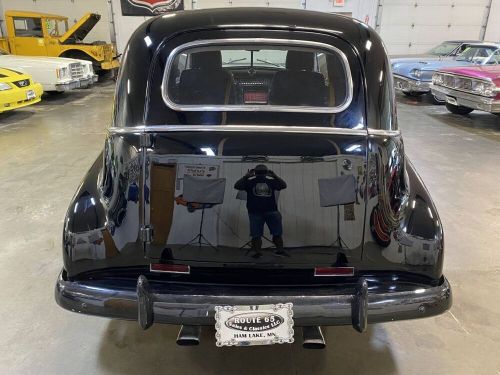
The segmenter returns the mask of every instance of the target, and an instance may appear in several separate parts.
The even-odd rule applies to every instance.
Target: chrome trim
[[[338,113],[344,111],[351,103],[353,96],[353,84],[352,75],[346,55],[339,48],[323,43],[303,40],[283,39],[257,38],[229,38],[227,39],[214,39],[194,41],[180,45],[172,50],[168,57],[162,80],[162,96],[164,101],[168,107],[176,111],[224,111],[253,112],[257,111],[270,112],[289,112],[312,113]],[[333,107],[295,106],[273,105],[250,105],[246,106],[228,105],[184,105],[173,102],[168,95],[168,87],[167,80],[174,60],[177,55],[184,50],[194,47],[199,47],[219,44],[223,46],[245,44],[267,44],[289,46],[308,46],[331,51],[338,54],[343,62],[347,80],[347,95],[344,102],[341,106]]]
[[[79,88],[80,87],[80,83],[77,79],[76,81],[74,81],[63,83],[57,83],[54,85],[56,89],[56,91],[67,91]]]
[[[287,126],[268,126],[246,125],[156,125],[146,126],[143,125],[135,127],[111,127],[107,129],[110,134],[121,134],[130,133],[139,134],[145,132],[149,133],[160,132],[201,131],[234,132],[274,132],[297,133],[332,134],[343,135],[352,135],[367,136],[367,129],[361,129],[336,128],[324,127],[309,127]]]
[[[303,334],[303,348],[308,349],[322,349],[326,347],[326,343],[320,327],[318,326],[306,326],[302,328]]]
[[[397,74],[393,74],[394,88],[397,90],[404,92],[421,92],[425,93],[430,90],[429,86],[431,82],[429,81],[425,81],[418,79],[411,78],[403,76]],[[402,82],[407,84],[407,88],[398,85],[398,81],[402,81]]]
[[[479,78],[463,75],[462,74],[448,73],[438,71],[433,75],[439,75],[446,76],[454,78],[465,79],[482,83],[491,84],[495,85],[494,93],[500,92],[500,87],[496,87],[496,86],[492,79],[487,77]],[[494,99],[496,95],[488,96],[482,95],[471,90],[467,89],[462,89],[447,85],[443,83],[444,84],[439,84],[431,83],[431,87],[440,87],[461,92],[468,94],[481,96],[481,97],[490,99]]]
[[[473,77],[465,75],[458,73],[450,73],[441,71],[437,70],[439,71],[434,71],[436,72],[432,75],[434,76],[434,74],[438,74],[451,76],[469,79],[473,80],[482,81],[488,83],[493,83],[492,79],[488,77],[480,77],[482,78],[477,77]]]
[[[145,132],[147,127],[143,125],[138,125],[140,126],[132,127],[120,127],[112,126],[106,129],[108,134],[133,134],[140,135],[140,134]]]
[[[197,325],[214,325],[215,305],[262,305],[287,302],[293,303],[294,320],[295,326],[328,325],[352,325],[352,305],[356,290],[341,292],[333,287],[319,295],[311,295],[311,288],[287,288],[280,292],[276,289],[268,294],[258,294],[251,288],[234,288],[226,287],[222,289],[209,285],[194,284],[158,283],[151,281],[150,302],[154,312],[154,323]],[[68,281],[60,273],[55,289],[55,297],[58,304],[65,309],[75,312],[112,318],[138,320],[138,297],[135,280],[123,281],[119,284],[111,284],[105,280]],[[447,280],[445,277],[439,286],[414,286],[414,289],[396,292],[367,292],[367,313],[368,323],[373,323],[433,316],[443,313],[452,306],[452,290]]]
[[[179,331],[176,341],[177,345],[184,346],[192,346],[199,345],[200,341],[201,331],[201,326],[192,326],[182,325]]]
[[[431,85],[431,90],[433,94],[439,99],[445,101],[447,96],[452,97],[456,99],[458,105],[474,109],[492,113],[500,113],[500,101],[493,97],[487,97],[458,90],[449,88],[443,86]]]
[[[379,136],[394,137],[401,136],[401,132],[398,128],[398,130],[394,130],[376,129],[368,128],[368,135],[373,136]]]

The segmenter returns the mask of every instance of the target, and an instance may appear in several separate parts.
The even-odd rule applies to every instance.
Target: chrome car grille
[[[79,79],[83,78],[84,74],[84,72],[82,64],[78,63],[71,63],[70,66],[70,70],[71,78],[75,79]]]
[[[494,97],[499,90],[491,80],[465,76],[441,72],[437,72],[433,77],[433,83],[435,86],[439,86],[458,91],[489,97]]]
[[[439,73],[443,75],[443,82],[438,85],[443,86],[452,89],[469,91],[472,90],[472,79],[464,77],[447,74]]]
[[[30,80],[28,79],[24,79],[26,80],[21,80],[13,82],[16,86],[22,88],[22,87],[26,87],[30,85]]]

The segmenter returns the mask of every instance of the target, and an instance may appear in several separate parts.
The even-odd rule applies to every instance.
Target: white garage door
[[[269,7],[298,8],[303,8],[302,3],[304,2],[301,0],[197,0],[193,2],[193,7],[196,9],[210,8],[229,7]]]
[[[422,53],[441,42],[445,40],[462,39],[470,39],[477,40],[481,38],[483,32],[490,0],[380,0],[379,19],[379,31],[387,47],[390,54]]]

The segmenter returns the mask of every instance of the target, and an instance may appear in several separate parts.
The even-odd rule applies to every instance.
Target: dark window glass
[[[40,18],[23,18],[15,17],[14,22],[15,35],[18,37],[43,37],[42,23]]]
[[[230,111],[243,111],[249,108],[258,111],[278,111],[319,112],[330,113],[339,112],[348,105],[352,97],[351,73],[342,55],[336,51],[292,46],[254,45],[230,45],[191,48],[182,51],[174,57],[165,78],[166,102],[172,109],[189,111],[201,107],[214,106],[216,111],[219,105]]]

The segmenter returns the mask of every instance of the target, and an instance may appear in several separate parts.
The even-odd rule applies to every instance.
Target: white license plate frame
[[[36,94],[34,90],[27,90],[26,92],[26,96],[27,100],[31,100],[36,98]]]
[[[227,346],[242,346],[265,345],[293,343],[294,339],[293,303],[280,303],[278,304],[261,305],[215,306],[215,312],[216,344],[218,347]]]

